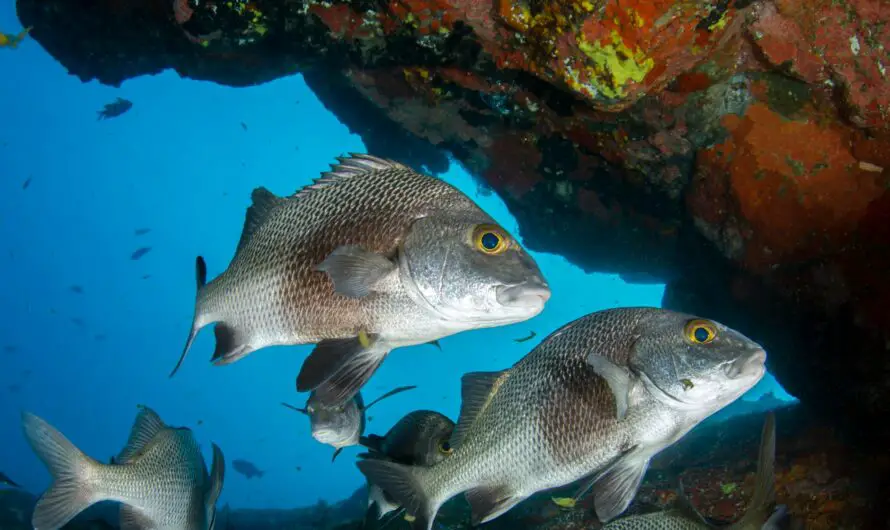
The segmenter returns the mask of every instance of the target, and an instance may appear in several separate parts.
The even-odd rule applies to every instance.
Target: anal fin
[[[220,365],[231,364],[253,352],[255,348],[249,344],[247,334],[233,326],[223,322],[217,322],[214,327],[214,333],[216,341],[214,352],[211,361],[216,365]]]
[[[491,521],[509,510],[527,497],[521,496],[513,495],[509,489],[505,487],[479,487],[466,492],[465,497],[471,508],[471,524],[478,525]]]

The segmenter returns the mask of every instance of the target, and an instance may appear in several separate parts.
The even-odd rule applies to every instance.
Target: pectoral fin
[[[600,376],[606,381],[615,399],[617,420],[621,421],[625,418],[628,410],[629,394],[632,384],[630,372],[626,369],[617,365],[605,357],[595,353],[591,353],[587,358],[588,365]]]
[[[359,298],[367,296],[373,291],[376,284],[389,274],[397,269],[397,265],[385,257],[353,245],[337,247],[325,260],[316,267],[317,271],[327,272],[334,285],[334,291],[339,294],[351,298]]]

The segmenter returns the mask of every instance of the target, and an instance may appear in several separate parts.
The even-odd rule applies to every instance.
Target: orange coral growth
[[[754,104],[743,117],[728,115],[722,120],[732,137],[726,142],[699,153],[699,164],[714,178],[722,172],[728,173],[728,185],[738,204],[738,216],[754,231],[745,247],[744,263],[758,272],[767,272],[773,264],[809,259],[843,246],[847,237],[864,214],[870,202],[885,192],[880,178],[859,169],[850,149],[850,132],[836,127],[818,125],[811,121],[787,121],[763,104]],[[709,216],[700,210],[702,203],[697,203],[699,217],[704,219]],[[716,208],[727,208],[728,204],[722,203]]]

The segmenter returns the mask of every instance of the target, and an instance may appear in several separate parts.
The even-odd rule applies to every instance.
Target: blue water
[[[174,72],[131,80],[118,89],[72,78],[34,42],[28,39],[16,50],[0,49],[0,117],[0,327],[0,469],[32,491],[41,492],[49,483],[49,475],[22,438],[19,412],[30,410],[56,426],[86,453],[102,461],[121,450],[139,404],[151,405],[168,424],[194,427],[209,463],[209,441],[220,444],[228,461],[245,458],[267,473],[262,479],[248,480],[229,467],[221,502],[237,507],[290,507],[346,497],[363,483],[349,448],[331,465],[331,449],[312,440],[306,418],[280,406],[282,400],[303,406],[306,396],[295,393],[294,379],[310,347],[268,348],[228,367],[211,367],[212,332],[202,332],[183,368],[173,380],[167,377],[180,352],[191,321],[194,296],[194,256],[206,256],[210,278],[222,271],[232,257],[253,187],[265,186],[278,194],[288,194],[315,178],[341,153],[366,151],[361,141],[325,110],[298,75],[253,88],[233,89],[179,78]],[[465,371],[506,369],[558,326],[587,313],[612,306],[660,305],[663,285],[628,285],[613,275],[587,274],[555,255],[533,253],[555,292],[545,311],[534,320],[507,327],[465,333],[442,340],[443,351],[427,346],[396,350],[363,391],[367,401],[400,384],[419,384],[418,389],[383,402],[369,411],[371,432],[382,432],[410,409],[435,409],[457,419],[460,377]],[[464,190],[499,222],[522,239],[516,223],[496,194],[480,195],[471,177],[454,164],[442,178]],[[134,101],[133,109],[119,118],[97,122],[96,111],[119,96]],[[0,2],[0,32],[19,32],[12,0]],[[743,398],[754,400],[766,391],[791,400],[770,376]],[[136,262],[130,254],[144,246],[152,249]],[[538,334],[531,342],[515,343],[533,330]]]

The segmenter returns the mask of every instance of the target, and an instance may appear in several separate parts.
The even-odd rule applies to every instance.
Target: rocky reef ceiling
[[[523,238],[532,249],[561,254],[587,270],[623,273],[631,281],[667,281],[665,305],[719,319],[759,339],[770,350],[770,367],[789,390],[827,418],[874,442],[890,437],[890,223],[890,4],[883,0],[764,0],[760,1],[558,0],[17,0],[18,14],[33,37],[74,76],[109,84],[171,68],[183,76],[234,86],[250,85],[301,72],[326,106],[364,140],[370,152],[438,172],[448,167],[447,152],[503,198],[520,222]]]

